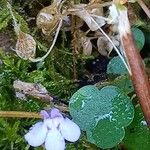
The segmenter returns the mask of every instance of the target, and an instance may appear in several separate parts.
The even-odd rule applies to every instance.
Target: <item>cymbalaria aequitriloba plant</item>
[[[15,13],[15,6],[12,10],[10,5],[8,4],[9,11],[13,20],[13,24],[17,38],[17,42],[15,50],[17,55],[21,58],[19,61],[32,62],[40,62],[36,64],[37,70],[29,72],[23,68],[24,76],[23,73],[18,73],[10,82],[14,81],[14,88],[17,94],[18,98],[26,101],[30,100],[28,98],[33,97],[43,102],[42,99],[49,104],[51,100],[53,105],[58,108],[53,100],[54,98],[50,96],[51,90],[56,89],[56,84],[53,84],[53,78],[58,75],[54,73],[56,65],[58,74],[63,73],[59,69],[59,59],[66,54],[66,51],[60,46],[63,42],[58,44],[60,47],[55,48],[53,60],[50,54],[48,61],[44,59],[49,55],[55,44],[60,30],[62,30],[62,33],[66,34],[66,31],[73,35],[71,41],[66,38],[71,46],[63,47],[67,48],[67,54],[66,62],[71,62],[74,54],[78,57],[82,52],[84,59],[88,60],[91,56],[95,58],[98,54],[111,58],[111,52],[115,49],[119,56],[114,60],[112,58],[109,64],[111,69],[113,61],[116,66],[118,66],[109,71],[110,75],[116,73],[116,76],[120,75],[124,75],[129,77],[119,84],[120,90],[117,88],[118,84],[108,83],[101,86],[96,86],[90,87],[91,92],[85,89],[80,94],[80,89],[77,98],[72,98],[73,105],[70,104],[70,109],[75,110],[79,113],[82,118],[79,121],[79,116],[70,111],[70,113],[74,121],[79,125],[81,129],[86,131],[87,135],[86,140],[101,148],[111,148],[120,144],[125,137],[125,128],[132,122],[134,115],[134,108],[132,102],[134,96],[124,95],[124,90],[126,94],[134,93],[132,84],[128,84],[127,80],[130,81],[130,76],[134,84],[136,93],[139,98],[141,104],[144,109],[145,119],[148,120],[146,125],[149,125],[149,102],[148,103],[150,92],[147,92],[149,88],[148,79],[145,74],[142,62],[138,53],[132,55],[136,48],[134,44],[130,29],[126,6],[127,0],[117,0],[113,3],[111,2],[106,7],[110,6],[106,14],[102,11],[103,3],[98,0],[92,0],[86,4],[74,2],[70,4],[64,0],[55,0],[48,6],[42,5],[44,6],[38,14],[36,14],[36,24],[43,34],[36,35],[34,31],[30,36],[30,32],[22,30],[20,22]],[[53,143],[57,144],[59,150],[65,149],[64,139],[73,142],[76,140],[71,140],[64,135],[63,130],[64,122],[72,122],[68,119],[63,117],[59,111],[53,108],[51,111],[42,111],[43,121],[36,123],[25,136],[25,138],[30,145],[36,147],[41,145],[47,149],[52,149]],[[68,85],[81,79],[75,76],[73,82],[69,72],[66,68],[62,71],[66,71],[68,75],[63,75],[57,79],[58,90],[72,93],[66,96],[65,94],[57,96],[68,99],[75,90],[73,91],[68,88],[61,88],[59,80],[63,84],[66,76],[70,79]],[[0,111],[0,116],[11,117],[40,118],[39,113],[31,114],[25,114],[17,112],[4,112]],[[17,67],[15,69],[16,61],[11,66],[8,60],[4,61],[4,65],[7,65],[6,70],[7,73],[0,76],[6,76],[6,78],[11,75],[12,71],[9,75],[7,70],[14,70],[13,74],[20,71],[19,67],[21,63],[17,63]],[[45,42],[38,39],[40,35],[44,37],[49,36],[54,36],[50,49],[46,51],[46,46],[43,44],[49,44],[49,41]],[[43,50],[47,53],[42,57],[34,58],[37,47],[39,50]],[[38,105],[29,110],[35,111],[43,109]],[[124,65],[115,64],[116,61],[121,60],[117,58],[119,57],[124,64]],[[78,139],[80,134],[80,130],[78,130],[78,136],[72,135]],[[68,100],[64,107],[68,110]],[[32,99],[27,105],[32,106]],[[47,63],[50,64],[48,72],[47,69]],[[69,64],[61,63],[65,66],[69,67]],[[71,70],[71,74],[79,70]],[[36,37],[37,35],[36,43],[32,36]],[[87,29],[83,30],[83,23]],[[119,69],[125,66],[128,69]],[[39,48],[40,43],[44,48]],[[112,26],[117,29],[116,30],[112,30]],[[87,129],[85,125],[90,124]],[[108,31],[104,28],[108,26]],[[74,64],[71,63],[71,69]],[[141,70],[138,67],[142,65]],[[73,48],[74,52],[70,53]],[[136,60],[140,59],[140,63]],[[81,73],[77,72],[77,76]],[[24,86],[18,87],[20,84]],[[113,86],[108,87],[107,84]],[[144,97],[145,101],[141,101]],[[57,102],[62,103],[58,99]],[[145,121],[143,117],[141,121]],[[48,140],[52,135],[52,139]],[[75,42],[75,37],[78,42]],[[142,76],[145,76],[144,81]],[[65,112],[64,109],[59,109]],[[67,149],[70,144],[67,144]],[[57,57],[54,55],[58,53]],[[145,95],[142,94],[147,91]],[[44,131],[39,133],[38,131]],[[36,135],[33,135],[34,131]],[[83,131],[83,137],[85,135]]]

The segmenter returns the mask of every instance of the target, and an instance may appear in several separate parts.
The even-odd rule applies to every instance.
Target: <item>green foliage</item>
[[[8,0],[2,0],[0,1],[1,7],[0,8],[3,8],[5,5],[6,7],[7,1]]]
[[[96,86],[100,89],[105,86],[112,85],[116,86],[123,91],[125,92],[123,93],[129,94],[133,92],[134,90],[132,83],[132,81],[131,81],[129,76],[125,75],[121,75],[123,76],[120,76],[116,78],[113,80],[108,80],[103,82],[103,84],[96,84]]]
[[[41,102],[41,104],[33,101],[25,102],[27,101],[18,101],[15,96],[15,93],[13,87],[13,81],[19,79],[25,81],[27,81],[28,75],[28,69],[31,67],[29,62],[20,59],[9,55],[5,55],[5,54],[1,52],[0,57],[3,63],[1,67],[0,65],[0,92],[1,90],[0,97],[0,101],[1,101],[0,105],[0,109],[3,110],[18,110],[24,111],[22,110],[31,111],[36,111],[41,109],[43,105]]]
[[[75,91],[76,87],[71,79],[70,75],[67,76],[65,73],[61,73],[58,69],[59,67],[62,71],[63,69],[64,65],[61,65],[63,60],[59,60],[60,65],[58,66],[56,70],[56,66],[55,63],[57,58],[57,54],[52,54],[49,58],[50,61],[48,61],[45,63],[39,63],[35,64],[28,62],[30,61],[23,60],[19,58],[13,53],[4,53],[1,49],[0,54],[0,60],[2,61],[2,65],[0,65],[0,101],[1,101],[0,105],[0,109],[10,111],[8,110],[23,111],[34,111],[38,112],[42,109],[48,105],[40,101],[31,97],[28,97],[27,100],[20,100],[16,98],[15,93],[13,86],[13,81],[18,79],[27,82],[40,83],[46,87],[52,95],[59,97],[66,98],[68,97]],[[2,132],[0,132],[1,137],[0,148],[8,150],[9,149],[16,149],[29,149],[29,147],[22,136],[26,133],[25,132],[24,128],[28,130],[30,126],[32,126],[34,120],[29,119],[31,120],[23,120],[21,124],[19,124],[17,132],[16,134],[14,130],[15,137],[14,135],[14,141],[6,143],[7,142],[6,138],[9,138],[9,135]],[[4,122],[8,125],[6,126],[0,126],[0,127],[3,131],[7,131],[13,127],[17,121],[19,122],[22,120],[18,119],[19,120],[9,119],[11,120],[7,120]],[[60,57],[65,57],[66,60],[73,56],[68,57],[65,55]],[[68,66],[70,66],[71,62],[70,64],[68,60]],[[44,148],[35,148],[39,150]],[[66,66],[66,70],[69,69]],[[18,131],[19,130],[21,130],[21,133]],[[59,51],[55,51],[56,53]],[[18,139],[15,138],[17,137]],[[20,141],[18,142],[15,141]],[[16,145],[17,142],[17,147]]]
[[[9,15],[8,8],[7,10],[5,6],[3,9],[0,9],[0,31],[5,28],[6,28],[11,18],[10,13]]]
[[[0,31],[8,26],[8,24],[10,21],[11,19],[12,21],[12,17],[8,9],[6,4],[2,7],[4,8],[0,8]],[[29,32],[28,24],[27,23],[23,17],[16,11],[13,9],[14,16],[15,16],[19,24],[20,24],[21,30],[25,32]],[[12,25],[13,27],[13,22],[11,23]]]
[[[80,89],[75,93],[73,95],[70,100],[69,107],[70,112],[73,119],[81,128],[83,130],[87,132],[87,137],[89,141],[93,143],[102,148],[110,148],[121,142],[124,137],[125,134],[124,127],[129,125],[132,121],[133,120],[134,112],[133,106],[129,97],[116,87],[114,86],[108,86],[104,87],[100,90],[98,90],[95,86],[89,85]]]
[[[29,31],[28,25],[26,21],[17,11],[13,10],[14,14],[14,16],[15,16],[17,20],[20,25],[21,30],[27,33],[29,33],[30,29]]]
[[[129,76],[127,76],[123,75],[125,76],[120,76],[113,81],[114,82],[109,84],[117,86],[120,90],[121,89],[127,94],[128,94],[134,91],[133,87],[132,82]]]
[[[129,127],[127,127],[126,131],[126,135],[124,141],[124,143],[127,148],[127,149],[132,150],[149,150],[150,146],[150,133],[146,123],[144,119],[143,115],[139,106],[135,108],[135,115],[134,119],[132,123]]]
[[[20,121],[15,120],[15,122],[13,121],[8,120],[0,119],[0,139],[1,137],[0,144],[0,148],[4,150],[9,150],[7,149],[13,150],[17,150],[21,148],[23,145],[25,148],[25,144],[24,141],[23,136],[22,136],[18,134],[20,131]],[[10,123],[8,123],[9,121]]]
[[[48,57],[46,62],[41,62],[36,64],[36,67],[33,71],[29,72],[28,73],[26,77],[28,82],[40,83],[45,86],[52,95],[55,95],[61,98],[66,98],[67,100],[69,96],[70,97],[76,89],[77,86],[74,84],[74,80],[72,78],[73,74],[72,63],[72,55],[70,55],[69,51],[68,53],[69,49],[64,49],[61,47],[63,49],[59,49],[57,48],[53,51],[52,52],[49,57]]]
[[[135,27],[132,27],[131,30],[133,34],[133,36],[135,40],[137,46],[140,51],[143,47],[145,43],[145,37],[143,32],[139,29]]]
[[[42,109],[48,105],[40,101],[31,97],[28,97],[27,100],[20,100],[16,98],[15,93],[13,86],[13,81],[19,79],[26,82],[40,83],[44,85],[49,91],[51,94],[65,98],[69,96],[75,91],[75,87],[72,80],[69,79],[65,77],[61,74],[55,69],[54,65],[52,70],[52,65],[49,65],[47,68],[44,63],[40,65],[37,66],[32,63],[29,62],[21,59],[17,57],[16,58],[14,54],[5,54],[1,49],[0,56],[0,60],[2,60],[2,65],[0,65],[0,102],[1,100],[0,106],[0,110],[13,111],[11,110],[18,111],[34,111],[38,112]],[[21,123],[21,120],[9,119],[10,120],[1,121],[0,128],[0,135],[1,140],[0,144],[0,148],[5,150],[11,149],[15,150],[22,149],[29,149],[29,147],[25,141],[23,137],[25,133],[25,132],[24,128],[28,130],[30,126],[32,126],[34,120],[26,120],[24,119]],[[54,64],[55,59],[51,59],[51,63]],[[44,148],[35,148],[39,150]],[[15,127],[17,131],[14,130]],[[8,143],[8,139],[9,137],[9,141]]]
[[[108,74],[121,75],[128,74],[127,70],[125,66],[119,56],[115,56],[117,57],[113,57],[110,61],[107,67],[107,72]]]

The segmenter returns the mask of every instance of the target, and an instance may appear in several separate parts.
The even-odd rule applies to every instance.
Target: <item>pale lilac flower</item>
[[[65,140],[72,142],[74,142],[78,140],[80,136],[81,132],[80,129],[77,124],[74,123],[74,122],[67,118],[64,118],[58,109],[54,108],[52,110],[48,111],[43,110],[42,109],[41,114],[43,118],[43,121],[38,122],[30,128],[29,132],[25,135],[25,138],[29,145],[35,147],[39,146],[43,144],[46,149],[47,150],[64,150],[65,148]]]

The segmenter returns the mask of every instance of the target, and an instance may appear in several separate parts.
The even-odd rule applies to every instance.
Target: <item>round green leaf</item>
[[[107,66],[107,74],[121,75],[128,74],[128,72],[124,64],[120,58],[121,57],[117,56],[112,58]]]
[[[114,146],[120,142],[123,139],[124,135],[124,127],[128,125],[129,125],[132,120],[134,115],[134,111],[130,98],[115,86],[108,86],[104,87],[100,90],[98,90],[95,86],[89,85],[80,89],[71,97],[69,107],[71,116],[72,116],[74,121],[81,127],[81,129],[87,132],[88,139],[91,143],[95,143],[97,145],[102,148],[109,148]]]
[[[99,91],[96,87],[92,85],[88,85],[80,89],[75,93],[73,95],[70,100],[69,107],[70,112],[72,117],[73,117],[74,121],[78,123],[78,124],[82,130],[86,131],[87,128],[92,128],[96,124],[94,115],[95,116],[99,111],[99,103],[97,106],[97,102],[98,104],[99,102],[100,104],[98,95],[99,95]]]
[[[145,37],[143,32],[139,29],[135,27],[132,27],[131,30],[133,34],[133,36],[135,40],[137,46],[140,51],[143,47],[145,43]]]

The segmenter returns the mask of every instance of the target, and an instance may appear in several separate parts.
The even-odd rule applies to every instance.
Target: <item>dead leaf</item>
[[[112,45],[105,36],[100,36],[97,41],[97,44],[98,50],[101,55],[109,57],[109,56],[113,49],[113,46]],[[120,44],[118,37],[119,36],[112,36],[110,37],[114,44],[114,45],[118,47]]]
[[[34,58],[36,50],[36,43],[32,36],[26,33],[25,33],[20,30],[19,32],[18,39],[16,45],[16,50],[15,50],[18,56],[21,58],[26,60],[30,58]]]
[[[98,50],[100,54],[104,56],[108,56],[108,52],[109,53],[112,51],[113,47],[111,44],[107,44],[110,42],[107,40],[108,39],[103,36],[102,36],[98,38],[97,43]]]
[[[59,7],[61,2],[61,0],[55,0],[51,5],[46,7],[41,10],[37,16],[36,22],[38,27],[39,28],[43,30],[41,31],[45,34],[49,35],[53,32],[55,31],[58,26],[59,22],[61,18],[61,15],[59,11]]]
[[[85,21],[88,26],[89,27],[91,31],[96,31],[98,28],[97,24],[96,26],[93,20],[92,21],[91,17],[87,11],[88,10],[83,9],[83,10],[76,11],[75,10],[74,15],[76,15]]]
[[[102,8],[98,9],[100,8],[96,8],[92,9],[87,7],[89,5],[83,4],[77,4],[79,5],[74,5],[72,9],[68,9],[68,13],[69,12],[73,15],[75,15],[79,17],[87,24],[91,31],[95,31],[99,29],[99,27],[103,26],[106,22],[102,18],[98,17],[96,17],[100,15],[104,12],[102,12]],[[92,16],[93,14],[94,16],[94,17]]]
[[[17,93],[18,94],[19,92],[21,96],[22,95],[24,94],[26,96],[31,96],[35,97],[39,99],[43,99],[50,102],[51,101],[54,99],[50,96],[49,95],[47,90],[43,85],[39,84],[31,83],[23,82],[19,80],[15,80],[13,84],[13,86],[15,90]]]
[[[92,44],[89,37],[83,36],[85,37],[81,37],[81,44],[83,48],[83,54],[85,55],[89,55],[87,56],[91,55],[92,51]]]

